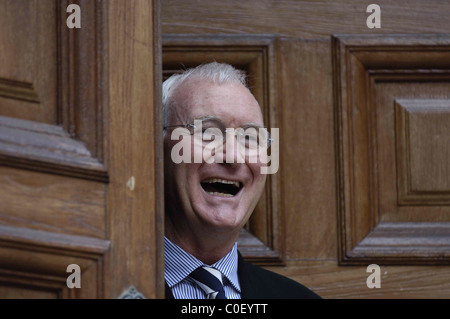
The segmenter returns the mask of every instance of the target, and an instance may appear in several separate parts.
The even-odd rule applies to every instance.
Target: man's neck
[[[238,237],[238,235],[229,236],[230,234],[225,235],[213,234],[208,234],[203,232],[201,236],[197,236],[193,234],[182,234],[178,231],[176,229],[170,221],[170,219],[166,219],[165,236],[172,242],[207,265],[211,265],[218,261],[230,252]]]

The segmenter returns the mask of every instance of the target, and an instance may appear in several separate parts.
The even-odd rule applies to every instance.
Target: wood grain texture
[[[99,70],[97,49],[102,49],[96,36],[98,32],[96,16],[102,16],[95,1],[81,1],[85,29],[69,31],[66,25],[68,1],[16,1],[2,0],[0,14],[0,92],[0,252],[0,297],[102,298],[104,294],[103,275],[103,256],[110,246],[106,238],[106,184],[108,175],[102,160],[103,154],[102,102],[97,93],[102,90],[97,77]],[[71,290],[65,285],[68,275],[66,271],[68,264],[78,264],[81,268],[82,290]]]
[[[107,257],[107,276],[105,280],[107,298],[116,298],[127,288],[133,285],[147,298],[162,297],[164,287],[162,261],[162,204],[163,196],[155,197],[157,187],[162,184],[159,172],[162,168],[162,144],[157,140],[162,138],[161,112],[157,109],[161,102],[154,99],[159,96],[161,74],[156,75],[155,65],[160,57],[154,53],[160,50],[159,39],[153,34],[153,26],[158,23],[157,3],[152,1],[113,0],[101,2],[107,13],[108,43],[108,50],[103,62],[108,70],[104,85],[108,87],[108,115],[107,120],[108,166],[111,178],[108,186],[107,201],[108,212],[107,223],[108,238],[114,243]],[[129,187],[129,178],[134,178],[134,187]]]
[[[0,79],[0,96],[13,99],[26,101],[31,102],[39,103],[39,97],[33,85],[34,84],[29,83],[11,80],[5,79]]]
[[[448,148],[450,144],[450,100],[432,99],[398,99],[395,103],[396,128],[398,165],[398,178],[399,204],[405,205],[409,204],[422,205],[444,205],[450,202],[450,160]]]
[[[448,229],[439,223],[447,221],[448,208],[442,203],[433,203],[439,207],[427,207],[433,204],[431,197],[427,204],[426,196],[421,203],[407,203],[418,207],[398,207],[398,173],[402,175],[400,180],[410,188],[415,186],[412,180],[425,173],[428,178],[433,179],[434,165],[446,167],[449,160],[445,146],[443,155],[434,151],[435,162],[429,161],[420,167],[414,166],[414,156],[427,155],[427,146],[413,144],[418,142],[417,128],[413,129],[410,125],[398,131],[402,113],[395,109],[396,99],[413,99],[415,105],[423,99],[439,99],[447,97],[449,92],[447,63],[450,56],[449,38],[444,36],[437,37],[432,45],[430,37],[406,35],[400,36],[367,37],[337,36],[334,42],[334,55],[336,99],[339,133],[339,171],[341,175],[341,201],[340,219],[344,222],[340,235],[343,242],[341,261],[345,263],[355,261],[360,258],[366,262],[401,262],[448,263],[445,244],[441,246],[431,242],[429,238],[436,238],[437,242],[446,243],[450,237]],[[439,121],[435,118],[421,126],[421,137],[433,135]],[[383,222],[395,222],[390,216],[396,216],[395,221],[399,223],[397,232],[384,232],[390,225]],[[409,174],[406,179],[403,167],[396,168],[394,164],[404,165],[406,160]],[[377,244],[367,245],[373,237],[378,238]],[[426,116],[431,116],[434,107],[430,106]],[[395,144],[396,136],[398,142],[404,141],[407,145]],[[427,182],[422,180],[419,187],[426,187]],[[402,61],[400,66],[393,66],[394,61]],[[435,224],[430,227],[426,226],[425,221]],[[435,59],[434,54],[439,54],[440,59]],[[407,213],[414,211],[417,217]],[[435,231],[442,226],[443,231]],[[442,126],[448,126],[444,120]],[[415,152],[412,157],[410,150]],[[385,66],[381,61],[387,61]]]
[[[57,86],[58,82],[57,67],[57,1],[23,1],[5,0],[0,3],[0,27],[2,31],[0,37],[0,59],[2,67],[0,69],[0,115],[57,125]]]
[[[0,295],[5,299],[54,299],[58,298],[58,292],[51,289],[44,289],[40,288],[30,289],[26,287],[10,285],[3,284],[0,288]]]
[[[280,171],[282,210],[286,240],[286,252],[288,260],[316,258],[322,259],[336,257],[335,183],[333,178],[335,174],[333,134],[333,111],[331,91],[332,83],[330,76],[330,47],[328,42],[291,39],[280,40],[279,63],[280,80],[278,81],[279,99],[277,111],[280,115],[281,146],[280,153]]]
[[[369,3],[347,0],[338,2],[329,0],[325,1],[270,0],[241,2],[213,0],[209,1],[183,0],[164,0],[162,8],[162,24],[164,33],[215,34],[274,34],[285,37],[294,37],[306,39],[329,39],[330,34],[337,33],[347,34],[382,33],[441,33],[450,32],[450,27],[445,21],[445,15],[448,11],[448,3],[439,0],[429,1],[416,0],[405,2],[394,2],[386,0],[376,1],[382,9],[382,29],[368,29],[366,25],[367,14],[366,9]]]
[[[339,266],[335,261],[327,260],[318,260],[314,261],[298,261],[294,263],[289,263],[286,267],[282,268],[278,267],[269,269],[289,277],[305,285],[321,296],[326,299],[413,299],[417,298],[434,299],[448,299],[450,296],[450,284],[448,279],[450,275],[450,270],[448,266],[387,266],[380,263],[381,277],[381,288],[368,288],[366,284],[367,278],[371,273],[367,273],[367,265],[346,267]]]
[[[38,171],[42,172],[53,173],[104,182],[108,180],[108,174],[103,164],[96,158],[92,156],[91,152],[87,149],[85,144],[75,139],[60,126],[52,125],[0,116],[0,164],[8,166]]]
[[[58,0],[20,1],[0,0],[0,270],[0,297],[53,298],[116,298],[132,284],[147,297],[162,297],[164,289],[162,270],[163,251],[162,244],[163,202],[161,96],[161,55],[158,1],[100,0]],[[66,27],[67,7],[71,2],[81,5],[82,29],[70,29]],[[82,289],[69,289],[66,284],[68,264],[78,264],[81,268]]]
[[[106,229],[104,224],[105,214],[105,186],[101,183],[87,181],[59,176],[27,171],[0,166],[0,190],[1,195],[0,224],[68,234],[91,236],[97,238],[105,238]]]
[[[104,162],[103,109],[104,105],[103,96],[102,74],[104,70],[101,66],[101,60],[107,41],[102,35],[102,20],[106,14],[101,7],[101,2],[82,0],[77,1],[81,9],[82,29],[69,29],[66,25],[67,14],[66,9],[72,0],[57,1],[57,15],[58,27],[57,31],[58,51],[58,85],[56,93],[58,97],[57,122],[72,136],[83,142],[92,155],[100,161]]]
[[[102,256],[109,248],[110,242],[105,240],[91,237],[73,235],[61,234],[39,230],[35,230],[24,228],[8,226],[0,226],[0,235],[1,245],[5,247],[12,247],[23,248],[47,251],[58,250],[63,250],[68,253],[83,256]]]
[[[1,122],[0,161],[4,165],[107,182],[108,176],[103,164],[103,122],[100,78],[101,70],[99,60],[103,44],[100,36],[100,21],[101,13],[95,1],[78,1],[83,8],[82,13],[83,28],[74,30],[66,27],[67,16],[66,9],[69,1],[33,1],[21,2],[4,0],[1,4],[3,7],[2,14],[11,13],[1,19],[4,27],[0,40],[0,54],[3,63],[0,78],[0,108]]]
[[[16,298],[20,296],[28,298],[47,298],[51,297],[58,298],[102,298],[104,294],[101,279],[103,256],[109,248],[109,241],[82,236],[75,236],[8,226],[0,226],[0,287],[0,292],[3,298]],[[68,275],[66,267],[71,264],[77,264],[80,268],[81,289],[68,289],[66,282]]]

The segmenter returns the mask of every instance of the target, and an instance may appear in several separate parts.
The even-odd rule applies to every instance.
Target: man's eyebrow
[[[200,120],[204,121],[206,120],[219,121],[221,122],[220,118],[213,116],[204,116],[194,119],[196,120]]]
[[[247,123],[242,126],[244,127],[253,127],[260,128],[264,128],[264,125],[259,124],[255,123]]]
[[[201,116],[203,117],[195,118],[195,120],[208,121],[216,121],[222,123],[222,120],[219,118],[215,116]],[[264,125],[259,124],[252,122],[248,122],[250,123],[246,123],[240,127],[246,128],[245,127],[265,128],[264,127]]]

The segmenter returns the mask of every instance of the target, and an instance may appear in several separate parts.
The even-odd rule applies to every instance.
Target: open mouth
[[[202,181],[201,184],[202,188],[209,194],[212,195],[226,197],[232,197],[239,193],[243,186],[241,182],[221,179],[216,178],[213,178]]]

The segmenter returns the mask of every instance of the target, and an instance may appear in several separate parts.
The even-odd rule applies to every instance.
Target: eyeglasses
[[[194,120],[194,124],[182,124],[165,126],[164,129],[179,127],[186,128],[190,134],[194,136],[194,139],[200,140],[203,144],[205,146],[213,141],[224,143],[226,143],[226,139],[228,135],[237,136],[238,143],[248,149],[256,149],[259,147],[269,148],[272,142],[273,142],[267,129],[261,127],[251,126],[246,126],[242,128],[226,128],[224,124],[220,120],[212,119],[202,119],[198,120]]]

